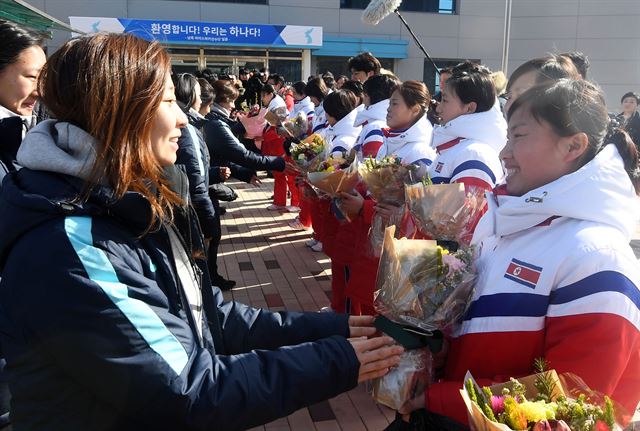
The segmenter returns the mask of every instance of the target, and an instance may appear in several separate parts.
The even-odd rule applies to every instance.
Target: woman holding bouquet
[[[177,106],[170,75],[171,59],[158,42],[147,42],[132,35],[102,33],[69,41],[48,59],[40,79],[41,95],[57,120],[47,120],[30,131],[17,155],[23,168],[5,178],[0,207],[0,261],[2,265],[0,327],[2,349],[8,364],[13,426],[23,430],[137,430],[142,429],[237,430],[250,428],[355,387],[357,383],[385,373],[398,362],[399,348],[389,346],[389,338],[346,339],[375,333],[370,319],[323,313],[273,313],[222,300],[222,295],[209,281],[198,224],[188,204],[186,177],[174,166],[179,137],[188,120]],[[104,100],[118,100],[123,103],[105,110]]]
[[[490,190],[497,185],[504,176],[498,154],[506,142],[506,123],[501,113],[490,71],[486,67],[466,61],[454,67],[442,90],[442,100],[437,109],[443,125],[435,128],[433,133],[432,146],[437,155],[429,170],[431,181],[435,184],[463,183],[467,187],[477,187],[481,189]]]
[[[429,146],[432,128],[426,116],[431,97],[427,88],[423,83],[416,81],[405,81],[392,93],[386,117],[388,128],[383,129],[384,136],[383,143],[376,156],[379,161],[388,156],[398,157],[403,164],[415,165],[415,181],[419,181],[434,157],[434,152]],[[362,194],[341,193],[341,206],[350,216],[353,221],[352,226],[358,247],[348,265],[349,279],[347,283],[347,295],[350,300],[352,313],[357,314],[361,312],[367,314],[373,312],[373,296],[379,259],[372,255],[369,244],[369,233],[375,213],[387,221],[400,210],[397,206],[376,202]]]
[[[474,240],[480,250],[477,264],[479,277],[472,302],[461,326],[442,356],[442,380],[430,386],[422,396],[406,404],[405,412],[422,407],[433,413],[466,422],[465,409],[459,394],[464,375],[469,369],[481,386],[532,374],[534,358],[542,357],[559,373],[569,372],[579,376],[592,389],[609,396],[623,407],[621,425],[628,423],[640,399],[640,269],[629,244],[638,214],[637,194],[640,187],[637,150],[625,131],[618,129],[606,131],[609,120],[602,91],[589,81],[565,79],[531,88],[515,100],[508,113],[509,139],[500,156],[507,170],[506,184],[489,195],[489,209],[476,228]]]

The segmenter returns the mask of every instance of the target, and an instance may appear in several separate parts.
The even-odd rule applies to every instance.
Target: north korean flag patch
[[[515,282],[523,285],[532,289],[535,289],[543,268],[515,259],[514,257],[511,261],[504,275],[504,277]]]
[[[443,169],[444,163],[442,162],[438,162],[435,168],[435,172],[440,173],[441,173],[442,169]]]

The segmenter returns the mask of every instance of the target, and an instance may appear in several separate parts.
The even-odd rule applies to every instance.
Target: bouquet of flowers
[[[288,113],[285,107],[278,107],[265,113],[265,121],[272,126],[277,127],[281,126],[283,122],[286,118]]]
[[[382,250],[385,228],[392,225],[399,227],[404,215],[405,194],[404,190],[405,184],[411,182],[416,165],[407,165],[402,163],[401,159],[395,156],[387,156],[380,160],[373,158],[366,158],[359,167],[359,173],[362,180],[365,184],[369,193],[376,202],[398,207],[397,213],[392,216],[387,224],[379,215],[374,215],[369,236],[374,256],[379,256]]]
[[[304,173],[317,169],[324,157],[323,157],[326,152],[327,145],[325,140],[319,134],[312,134],[300,143],[292,145],[290,151],[294,165],[289,167],[293,170]]]
[[[239,119],[246,131],[246,138],[250,139],[262,136],[265,127],[267,123],[265,116],[268,112],[266,108],[258,109],[256,110],[254,106],[248,115],[239,116]]]
[[[555,370],[547,370],[547,365],[544,359],[536,359],[535,364],[536,374],[519,379],[512,379],[507,383],[479,389],[469,372],[465,378],[464,388],[460,391],[467,408],[471,429],[498,431],[524,430],[533,431],[611,431],[616,429],[615,411],[611,400],[605,396],[601,405],[588,400],[588,396],[598,395],[591,391],[581,382],[581,389],[573,390],[571,399],[568,395],[568,391]]]
[[[342,152],[336,152],[332,154],[319,164],[315,172],[308,172],[308,179],[311,184],[323,192],[332,196],[336,195],[340,192],[349,192],[353,190],[358,181],[357,166],[357,162],[355,162],[355,154],[352,150],[349,154]]]
[[[284,132],[283,136],[291,137],[298,139],[305,135],[308,130],[308,121],[307,117],[304,112],[299,112],[295,117],[284,120],[281,125],[282,127],[278,129]]]
[[[455,241],[461,243],[469,243],[477,222],[486,210],[485,189],[478,187],[465,187],[463,183],[441,184],[434,185],[428,182],[405,186],[405,190],[408,209],[419,230],[424,234],[439,240]]]
[[[380,315],[413,334],[418,334],[427,339],[437,331],[450,334],[461,320],[468,306],[476,276],[473,261],[473,248],[462,248],[454,252],[450,252],[437,245],[436,241],[424,240],[394,239],[395,227],[390,225],[385,231],[385,236],[376,285],[378,290],[374,293],[374,306]],[[430,374],[430,353],[426,348],[406,351],[400,365],[373,383],[373,395],[375,400],[392,408],[397,409],[424,387],[425,380]],[[423,380],[416,378],[415,373],[422,374]],[[422,364],[426,366],[419,367],[415,364]]]

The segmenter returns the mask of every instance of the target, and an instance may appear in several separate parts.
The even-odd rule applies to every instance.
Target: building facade
[[[157,21],[167,23],[191,22],[203,25],[224,23],[273,26],[285,25],[320,28],[322,35],[321,45],[258,43],[254,44],[203,42],[192,41],[188,43],[165,41],[171,52],[176,70],[190,70],[205,66],[219,72],[237,73],[239,67],[257,68],[266,67],[285,76],[288,81],[295,81],[330,69],[335,74],[346,73],[346,59],[362,51],[370,51],[382,60],[383,66],[393,71],[402,79],[422,79],[434,90],[437,86],[435,73],[397,16],[391,14],[376,26],[363,23],[360,16],[368,0],[207,0],[196,1],[177,0],[26,0],[32,5],[65,22],[69,22],[69,17],[114,18]],[[524,61],[550,52],[583,51],[591,60],[590,78],[600,84],[606,92],[610,110],[617,112],[621,95],[630,90],[640,91],[640,0],[512,0],[507,75]],[[508,0],[404,0],[401,7],[402,14],[439,67],[467,59],[479,60],[493,70],[499,70],[503,62],[503,45],[505,30],[505,7]],[[68,32],[56,31],[47,49],[52,52],[71,36]]]

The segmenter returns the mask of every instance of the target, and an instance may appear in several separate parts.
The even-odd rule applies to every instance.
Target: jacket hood
[[[344,138],[350,141],[353,141],[347,150],[348,150],[352,147],[360,133],[361,127],[354,126],[354,121],[360,110],[356,108],[328,129],[327,135],[329,139]]]
[[[276,94],[270,102],[267,108],[270,111],[275,112],[275,110],[279,108],[283,108],[286,113],[286,115],[288,115],[288,111],[286,107],[286,103],[283,99],[283,98]]]
[[[360,111],[356,117],[354,124],[356,127],[363,126],[365,122],[380,121],[386,121],[387,111],[389,104],[389,99],[385,99]]]
[[[394,155],[401,158],[406,163],[411,163],[425,158],[432,161],[435,155],[433,151],[429,146],[431,139],[433,128],[431,124],[425,115],[409,128],[403,131],[396,131],[389,129],[384,129],[384,142],[378,153],[377,158],[380,159],[387,156]]]
[[[462,115],[450,121],[444,125],[435,127],[433,133],[433,139],[431,145],[434,149],[443,144],[458,138],[470,139],[484,143],[489,145],[499,153],[506,143],[507,135],[507,124],[501,111],[499,102],[496,100],[494,106],[488,111],[477,113]]]
[[[21,145],[17,155],[18,162],[21,166],[31,169],[59,173],[87,180],[97,157],[96,149],[99,144],[92,136],[80,128],[69,123],[52,120],[46,120],[39,124],[27,134]]]
[[[474,243],[492,235],[501,236],[509,235],[538,225],[554,217],[564,217],[603,224],[614,227],[630,240],[635,228],[640,206],[633,186],[625,170],[623,161],[614,145],[606,145],[596,157],[576,172],[564,176],[548,184],[519,197],[488,194],[489,210],[477,226],[474,236]]]
[[[293,108],[289,114],[288,118],[293,118],[300,112],[307,114],[315,112],[315,107],[308,96],[307,96],[299,101],[294,101],[294,105]]]
[[[84,191],[89,173],[95,159],[96,140],[81,129],[68,123],[47,120],[39,125],[28,134],[19,151],[18,157],[24,168],[5,177],[0,195],[0,272],[8,253],[15,241],[27,232],[52,219],[68,216],[93,216],[105,214],[123,220],[123,224],[130,227],[134,234],[141,235],[149,225],[151,213],[149,202],[137,192],[126,192],[122,198],[116,199],[111,188],[105,185],[97,185],[91,191],[87,199],[83,201],[78,200]],[[188,199],[188,183],[185,175],[176,165],[165,168],[163,175],[171,184],[173,189],[184,200]]]

